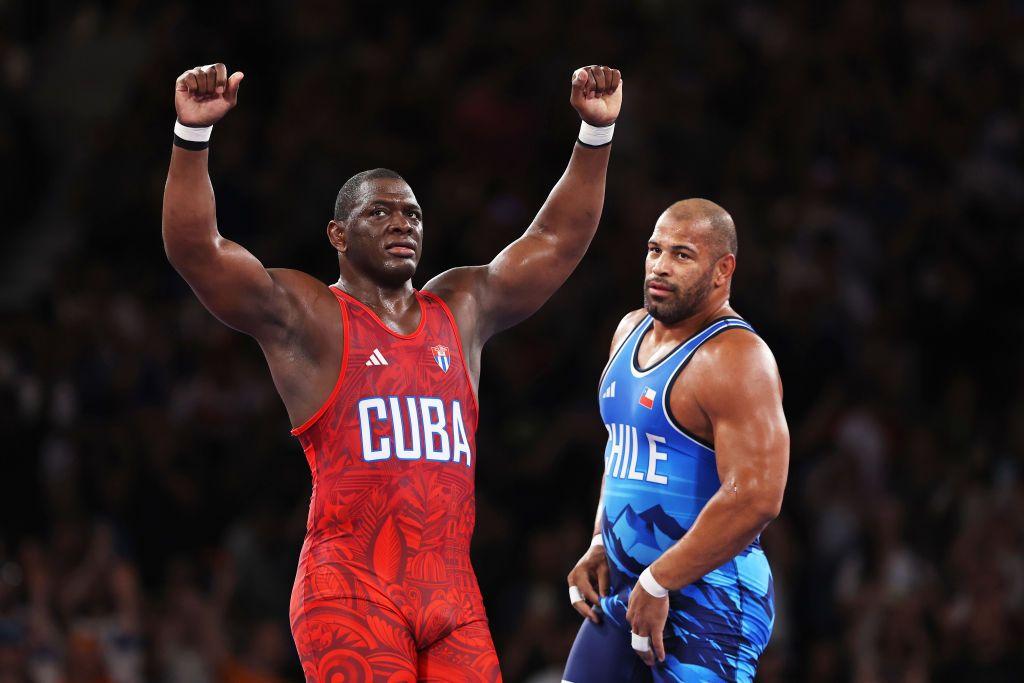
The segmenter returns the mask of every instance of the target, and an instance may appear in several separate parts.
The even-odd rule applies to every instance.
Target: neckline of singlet
[[[732,321],[747,324],[745,320],[737,316],[728,315],[713,319],[704,326],[687,338],[679,343],[669,352],[653,364],[645,368],[640,368],[638,357],[640,347],[645,336],[653,328],[654,318],[648,314],[643,322],[638,326],[639,334],[636,338],[629,360],[631,370],[644,376],[654,371],[671,358],[685,346],[717,324],[723,322]]]
[[[415,289],[413,293],[419,305],[420,313],[420,320],[415,330],[409,334],[403,334],[394,330],[381,320],[379,316],[367,305],[350,294],[335,285],[329,287],[337,294],[341,295],[346,302],[353,303],[365,311],[376,324],[391,335],[400,339],[413,339],[421,333],[425,325],[427,314],[426,316],[425,294]]]

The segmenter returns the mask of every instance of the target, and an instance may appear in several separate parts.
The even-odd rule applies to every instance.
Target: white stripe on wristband
[[[611,142],[614,133],[615,123],[600,127],[591,125],[582,120],[578,140],[585,145],[593,147],[599,147],[607,144]]]
[[[604,546],[602,534],[599,533],[593,536],[590,546],[591,548],[597,546]]]
[[[208,142],[211,136],[213,126],[199,127],[193,127],[185,125],[176,120],[174,127],[174,134],[184,140],[191,142]]]
[[[639,582],[645,591],[655,598],[663,598],[667,596],[669,591],[658,583],[653,576],[649,566],[639,575]]]

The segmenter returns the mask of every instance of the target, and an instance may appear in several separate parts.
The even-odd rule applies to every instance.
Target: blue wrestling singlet
[[[671,388],[699,347],[714,336],[731,330],[754,330],[742,319],[731,317],[716,320],[647,369],[640,369],[636,361],[640,343],[654,323],[648,315],[614,353],[599,383],[600,411],[609,435],[605,453],[602,529],[611,575],[611,595],[601,597],[601,624],[585,621],[573,646],[563,678],[568,683],[596,683],[632,681],[753,681],[758,658],[768,643],[774,620],[773,585],[770,569],[758,539],[725,564],[669,596],[670,610],[664,636],[666,660],[648,668],[631,648],[629,624],[625,617],[629,595],[641,572],[685,534],[707,502],[720,487],[713,447],[687,432],[672,416],[668,405]]]

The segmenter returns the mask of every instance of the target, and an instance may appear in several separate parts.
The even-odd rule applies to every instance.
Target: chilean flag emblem
[[[450,352],[447,346],[441,345],[430,347],[434,360],[444,373],[448,372],[451,362]]]
[[[654,400],[656,396],[656,390],[646,386],[639,400],[639,404],[648,409],[652,409],[654,405]]]

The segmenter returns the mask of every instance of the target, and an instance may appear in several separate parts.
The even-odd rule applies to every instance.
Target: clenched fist
[[[610,67],[593,65],[577,69],[573,74],[570,102],[585,122],[593,126],[607,126],[614,122],[618,116],[621,107],[623,84],[620,71]]]
[[[190,69],[181,74],[175,82],[175,105],[178,121],[187,126],[196,127],[203,127],[212,125],[221,119],[237,102],[239,86],[244,76],[243,72],[235,72],[228,78],[225,65],[220,63]]]

